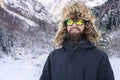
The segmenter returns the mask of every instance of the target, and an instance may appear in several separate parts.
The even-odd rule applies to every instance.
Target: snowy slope
[[[44,20],[50,23],[51,23],[56,20],[55,19],[50,13],[49,15],[49,13],[44,7],[41,3],[36,0],[3,0],[5,5],[6,5],[6,8],[11,11],[13,11],[13,12],[18,14],[24,17],[32,20],[35,21],[35,19],[42,20]]]
[[[113,58],[109,60],[111,61],[110,62],[112,66],[114,72],[115,80],[120,80],[120,68],[119,70],[120,66],[120,58]]]
[[[32,55],[28,55],[21,59],[16,58],[16,60],[10,57],[2,58],[0,58],[0,80],[38,80],[42,71],[43,66],[47,56],[49,55],[47,54],[45,54],[39,57],[34,59]]]

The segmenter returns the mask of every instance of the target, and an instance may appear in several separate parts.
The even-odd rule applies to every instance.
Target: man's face
[[[84,25],[84,21],[83,20],[79,20],[73,21],[74,20],[70,21],[67,21],[67,25],[68,23],[67,28],[68,33],[70,33],[71,35],[74,34],[72,35],[77,34],[82,34],[84,31],[84,27],[85,29]],[[70,25],[69,26],[69,24],[70,24]]]

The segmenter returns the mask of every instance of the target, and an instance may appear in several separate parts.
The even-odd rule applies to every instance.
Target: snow
[[[47,10],[45,10],[43,5],[39,2],[36,0],[35,1],[31,0],[4,0],[4,3],[14,9],[15,9],[20,12],[20,14],[24,15],[25,16],[21,16],[18,14],[19,15],[16,14],[15,13],[13,10],[13,12],[8,10],[8,12],[12,13],[14,15],[15,14],[15,17],[17,15],[19,17],[21,18],[19,19],[22,19],[29,24],[30,24],[31,27],[31,25],[36,26],[36,24],[31,20],[28,19],[33,19],[34,16],[37,20],[38,19],[43,20],[49,22],[47,23],[51,23],[56,20],[55,19],[55,18],[50,15],[52,14],[49,14]],[[46,4],[44,3],[43,3],[44,5]],[[23,17],[26,16],[26,18]]]
[[[119,38],[117,37],[120,36],[120,29],[116,29],[118,30],[111,32],[109,36],[110,36],[111,39]]]
[[[48,56],[48,54],[44,54],[40,56],[35,58],[36,57],[34,57],[30,54],[26,56],[25,56],[22,58],[14,58],[10,57],[0,58],[0,80],[39,80],[40,75],[41,75],[44,64]],[[110,58],[110,62],[112,66],[114,72],[115,78],[115,80],[119,80],[120,78],[120,68],[119,70],[120,64],[120,59],[115,57],[116,58]]]
[[[41,0],[37,0],[40,2],[47,8],[51,8],[50,7],[52,4],[53,3],[57,2],[54,0],[43,0],[45,1]],[[48,4],[49,4],[49,5],[48,6]]]
[[[19,58],[13,59],[12,57],[0,58],[0,80],[39,80],[40,75],[42,71],[43,66],[48,55],[49,54],[43,54],[45,55],[41,55],[40,57],[34,59],[34,57],[32,60],[32,55],[28,55],[26,56],[22,59],[17,59]]]
[[[12,15],[15,15],[13,16],[18,17],[27,23],[31,26],[38,26],[38,24],[37,24],[31,20],[19,15],[11,11],[6,9],[6,11]],[[28,26],[25,27],[26,29],[27,27]],[[30,27],[28,27],[28,28],[29,28]]]
[[[86,6],[87,5],[92,8],[92,7],[97,6],[99,6],[103,4],[109,0],[94,0],[92,1],[86,2]]]
[[[115,80],[120,80],[120,68],[119,70],[120,66],[120,58],[114,58],[110,59],[110,62],[114,72]]]

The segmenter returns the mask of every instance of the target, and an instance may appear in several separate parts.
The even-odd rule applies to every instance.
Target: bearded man
[[[59,48],[52,51],[48,57],[43,69],[42,76],[41,74],[40,80],[114,80],[114,75],[107,55],[106,52],[102,51],[96,47],[96,45],[99,39],[100,34],[99,34],[94,23],[95,22],[95,18],[92,12],[84,3],[80,2],[72,2],[74,3],[70,3],[64,7],[62,13],[62,17],[59,23],[59,27],[55,37],[55,43],[57,46],[61,46]]]

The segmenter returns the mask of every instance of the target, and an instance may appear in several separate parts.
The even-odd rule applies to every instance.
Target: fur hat
[[[95,27],[97,26],[94,25],[95,19],[95,17],[91,11],[84,3],[80,2],[73,2],[71,3],[70,3],[63,8],[62,14],[62,18],[59,23],[58,26],[58,30],[55,37],[55,43],[57,46],[61,46],[65,40],[67,36],[67,32],[65,22],[65,20],[70,19],[74,19],[72,20],[77,19],[82,19],[88,22],[85,24],[85,28],[86,28],[85,32],[87,39],[88,40],[92,42],[96,42],[98,40],[99,36],[99,34]]]

